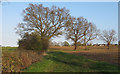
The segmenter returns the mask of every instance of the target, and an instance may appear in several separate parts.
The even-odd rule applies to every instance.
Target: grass
[[[43,60],[39,62],[33,64],[29,67],[24,70],[26,72],[116,72],[118,71],[118,67],[119,66],[115,65],[108,63],[104,62],[100,62],[85,58],[86,57],[80,56],[76,56],[72,54],[60,52],[61,51],[49,51],[47,56],[44,56]]]
[[[16,50],[18,48],[16,47],[2,47],[2,51],[5,52],[3,51],[7,52],[5,51],[9,52],[12,52]]]

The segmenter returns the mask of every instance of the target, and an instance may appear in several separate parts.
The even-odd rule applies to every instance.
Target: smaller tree
[[[115,30],[107,30],[109,31],[105,30],[101,33],[100,37],[101,39],[102,40],[107,43],[108,48],[109,50],[109,45],[115,41],[117,40],[116,35],[116,34]]]
[[[52,44],[53,42],[53,46],[60,46],[58,42],[53,41]]]
[[[93,40],[96,39],[99,33],[99,31],[93,23],[89,23],[89,25],[87,27],[86,26],[83,33],[83,37],[81,41],[83,42],[84,45],[85,45],[85,49],[87,49],[87,45],[91,41]],[[83,41],[82,40],[83,40]]]
[[[66,40],[65,42],[63,42],[64,47],[65,46],[69,46],[69,44]]]
[[[74,46],[75,46],[74,50],[78,49],[77,48],[77,43],[83,36],[83,29],[85,26],[84,27],[85,23],[87,26],[88,22],[85,18],[81,17],[77,18],[73,17],[69,17],[68,20],[65,25],[65,29],[67,33],[66,34],[66,38],[67,40],[70,39],[74,42]]]

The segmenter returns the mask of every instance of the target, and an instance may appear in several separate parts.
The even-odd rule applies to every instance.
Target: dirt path
[[[103,61],[108,62],[113,64],[117,64],[118,66],[118,63],[120,67],[120,61],[118,61],[118,50],[103,50],[105,51],[101,50],[97,50],[93,49],[95,50],[89,50],[85,51],[87,50],[81,51],[65,51],[63,52],[70,53],[74,54],[78,56],[83,56],[87,58],[99,61]],[[120,58],[119,57],[119,59],[120,59]]]

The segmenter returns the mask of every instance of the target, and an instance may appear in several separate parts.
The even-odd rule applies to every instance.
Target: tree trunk
[[[110,44],[108,42],[107,47],[108,45],[108,49],[109,51],[109,46]]]
[[[109,44],[108,46],[108,51],[109,49]]]
[[[76,44],[74,49],[75,51],[77,47]]]
[[[85,45],[85,49],[87,49],[86,43]]]
[[[85,51],[87,48],[86,43],[86,39],[84,34],[84,39]]]
[[[78,49],[77,48],[77,43],[75,41],[75,46],[74,50]]]

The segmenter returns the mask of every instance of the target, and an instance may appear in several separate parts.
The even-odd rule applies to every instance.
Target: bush
[[[42,48],[43,50],[47,50],[49,46],[49,40],[47,38],[43,38],[42,41]]]
[[[44,38],[41,39],[41,36],[38,34],[34,32],[30,34],[26,33],[25,34],[22,38],[23,39],[19,40],[18,45],[19,43],[19,47],[20,49],[33,50],[46,50],[48,48],[49,44],[49,40]]]
[[[69,44],[66,40],[63,44],[65,45],[63,46],[69,46]]]

